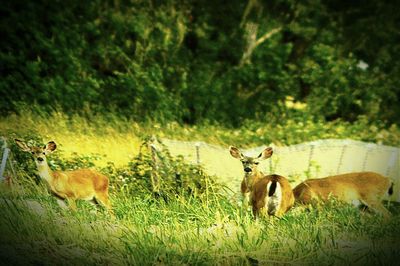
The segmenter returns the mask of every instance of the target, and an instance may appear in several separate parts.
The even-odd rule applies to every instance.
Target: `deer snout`
[[[39,157],[36,159],[40,162],[43,162],[45,160],[41,157]]]
[[[248,173],[253,171],[252,170],[250,167],[246,167],[245,166],[244,171]]]

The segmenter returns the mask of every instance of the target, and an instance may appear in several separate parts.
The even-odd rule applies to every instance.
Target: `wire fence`
[[[0,148],[1,146],[0,153],[0,160],[1,158],[0,165],[0,182],[4,182],[9,185],[10,185],[11,181],[11,176],[15,176],[15,172],[12,161],[10,160],[11,154],[10,150],[8,147],[6,139],[4,137],[0,137]],[[7,164],[8,162],[8,166],[7,168]]]
[[[282,147],[270,145],[274,150],[273,157],[259,164],[259,168],[266,174],[273,173],[279,174],[287,177],[293,186],[309,178],[319,178],[327,176],[352,172],[367,171],[373,171],[379,173],[392,179],[395,184],[395,195],[392,200],[400,201],[400,148],[352,140],[326,139],[288,146]],[[162,141],[167,147],[172,155],[181,155],[187,160],[192,163],[201,164],[207,173],[215,176],[235,193],[239,193],[240,183],[243,177],[243,170],[240,162],[230,156],[229,147],[222,147],[208,144],[204,142],[189,142],[164,139]],[[248,156],[257,156],[266,146],[261,146],[241,151]]]
[[[283,147],[271,145],[274,151],[273,157],[260,163],[259,168],[266,174],[275,173],[287,177],[293,186],[309,178],[319,178],[327,176],[352,172],[367,171],[374,171],[392,179],[395,184],[393,200],[400,201],[400,148],[352,140],[326,139]],[[190,163],[202,165],[207,174],[214,176],[230,189],[233,194],[239,194],[240,183],[243,177],[242,163],[230,156],[229,147],[222,147],[202,142],[192,142],[163,139],[162,142],[173,156],[181,155]],[[4,138],[0,138],[0,180],[9,181],[11,176],[15,176],[14,168],[10,159],[10,151]],[[259,146],[241,151],[248,156],[257,156],[266,146]],[[155,146],[151,145],[152,154],[156,163]],[[157,184],[158,176],[154,174],[152,183]]]

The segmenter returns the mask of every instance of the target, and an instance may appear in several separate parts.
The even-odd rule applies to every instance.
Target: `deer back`
[[[326,177],[319,179],[310,179],[301,183],[293,190],[296,201],[304,203],[309,203],[313,200],[318,199],[325,201],[331,196],[333,196],[343,201],[348,202],[359,199],[367,199],[375,197],[379,199],[383,197],[390,187],[391,183],[389,179],[379,174],[372,172],[359,172],[357,173],[351,173]]]

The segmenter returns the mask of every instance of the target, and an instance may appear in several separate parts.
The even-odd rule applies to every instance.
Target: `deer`
[[[231,156],[241,161],[244,169],[244,176],[241,185],[241,191],[244,202],[248,202],[251,204],[254,217],[257,218],[260,214],[279,217],[283,216],[294,204],[294,197],[291,186],[287,179],[282,176],[274,174],[270,175],[265,175],[257,168],[260,161],[270,158],[273,153],[273,149],[270,147],[265,148],[257,157],[251,157],[243,155],[238,148],[232,146],[229,148]]]
[[[327,202],[331,196],[340,201],[354,205],[355,207],[359,207],[363,205],[377,213],[382,215],[386,218],[390,217],[391,213],[382,205],[382,200],[385,195],[391,196],[393,193],[393,184],[390,179],[374,172],[358,172],[354,173],[351,173],[336,175],[318,179],[312,179],[306,180],[295,187],[293,191],[295,197],[295,201],[301,204],[310,204],[314,202]]]
[[[71,209],[76,210],[76,200],[86,200],[97,205],[102,204],[112,215],[112,209],[108,194],[109,182],[108,177],[92,169],[80,169],[68,171],[55,171],[51,170],[46,160],[46,156],[52,153],[56,150],[57,146],[54,141],[50,141],[43,147],[30,147],[23,141],[15,138],[15,142],[22,151],[31,153],[34,159],[40,178],[46,182],[50,191],[57,199],[60,205],[65,205],[64,200],[67,200]]]

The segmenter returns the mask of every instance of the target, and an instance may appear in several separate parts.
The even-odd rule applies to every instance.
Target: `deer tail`
[[[393,190],[394,184],[392,181],[391,185],[388,190],[388,194],[390,197],[393,193],[394,189]]]
[[[274,195],[276,191],[277,186],[277,182],[276,180],[272,180],[270,183],[268,193],[268,197],[270,197]]]

